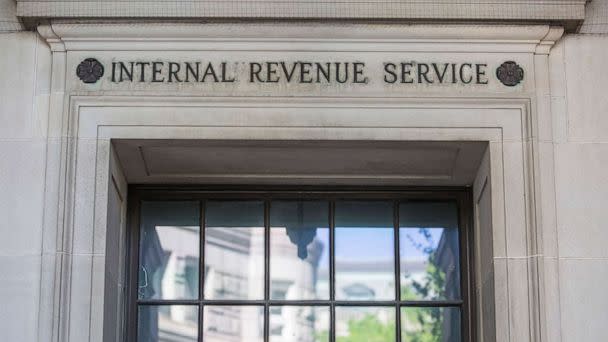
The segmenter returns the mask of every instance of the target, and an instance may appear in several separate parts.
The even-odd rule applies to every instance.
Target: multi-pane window
[[[131,311],[132,322],[136,327],[131,334],[138,341],[273,342],[335,342],[468,341],[467,283],[461,259],[466,259],[461,196],[428,196],[423,200],[393,193],[389,195],[358,193],[268,193],[220,194],[202,192],[185,200],[141,197],[135,206],[137,220],[134,235],[136,250],[132,259],[137,263],[136,281],[132,290]]]

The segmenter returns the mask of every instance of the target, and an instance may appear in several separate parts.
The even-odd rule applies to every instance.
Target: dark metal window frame
[[[471,342],[476,341],[475,332],[475,282],[473,268],[473,247],[472,197],[470,188],[456,187],[285,187],[266,186],[262,187],[242,186],[171,187],[163,186],[130,186],[128,202],[127,299],[126,315],[127,321],[127,341],[137,341],[137,317],[138,307],[144,305],[198,305],[198,341],[203,341],[203,306],[222,305],[247,306],[259,306],[264,308],[264,341],[269,341],[269,310],[271,306],[317,306],[330,308],[330,342],[335,342],[335,306],[391,307],[395,309],[396,342],[401,342],[401,307],[455,307],[461,310],[461,333],[462,341]],[[199,201],[200,224],[199,287],[199,298],[190,300],[139,300],[137,291],[138,285],[139,244],[140,222],[140,205],[142,201]],[[264,202],[264,227],[265,231],[264,300],[222,300],[204,299],[204,281],[205,203],[209,200],[259,200]],[[393,201],[393,210],[395,281],[395,300],[373,301],[347,301],[335,299],[335,202],[339,200],[374,200]],[[329,206],[329,239],[330,275],[329,282],[330,300],[270,300],[270,203],[277,200],[326,200]],[[458,209],[460,261],[461,300],[401,300],[400,249],[399,204],[408,201],[455,201]]]

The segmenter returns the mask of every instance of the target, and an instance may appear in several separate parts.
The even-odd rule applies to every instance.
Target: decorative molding
[[[63,40],[55,33],[51,25],[41,25],[37,27],[38,32],[42,37],[48,43],[50,47],[52,52],[65,52],[66,50]]]
[[[38,31],[54,49],[89,51],[124,51],[133,50],[135,46],[137,51],[194,51],[198,50],[217,51],[360,51],[360,44],[367,44],[365,51],[389,52],[408,51],[466,52],[545,53],[561,36],[564,28],[546,25],[511,25],[487,24],[481,25],[459,24],[389,24],[313,23],[298,22],[290,23],[161,23],[120,21],[116,22],[54,20],[50,24],[38,26]],[[60,41],[64,46],[52,46]]]
[[[563,27],[557,26],[551,26],[545,37],[542,38],[541,42],[537,45],[536,54],[540,54],[549,55],[550,50],[557,41],[561,38],[565,31]]]
[[[437,118],[430,121],[423,108],[437,106],[437,99],[400,99],[391,105],[403,108],[415,108],[416,117],[399,130],[397,140],[490,140],[492,175],[493,231],[497,241],[494,275],[498,279],[496,289],[491,294],[496,297],[497,319],[497,341],[531,341],[530,326],[537,319],[528,303],[528,298],[536,297],[544,288],[526,280],[536,276],[537,269],[527,269],[526,264],[537,256],[521,253],[529,242],[543,237],[527,235],[529,217],[518,211],[520,201],[535,201],[528,187],[516,186],[503,188],[502,184],[515,184],[519,178],[531,165],[521,155],[523,149],[531,149],[524,134],[528,131],[529,99],[441,99],[447,115],[454,115],[454,108],[483,107],[483,117],[491,116],[496,119],[482,123],[472,118],[453,127],[444,126],[445,122]],[[246,132],[238,129],[248,127],[259,131],[261,139],[267,139],[268,128],[248,126],[247,122],[238,126],[214,122],[212,126],[202,127],[203,121],[209,122],[214,119],[204,115],[182,116],[178,127],[164,126],[164,118],[168,108],[158,108],[154,111],[142,111],[149,121],[146,125],[138,125],[138,119],[122,113],[142,110],[142,106],[156,107],[157,103],[169,106],[171,102],[180,106],[170,110],[183,110],[197,102],[201,106],[215,107],[204,99],[194,97],[187,106],[182,99],[137,97],[70,96],[70,136],[78,136],[80,141],[97,141],[97,147],[74,150],[67,154],[71,160],[69,174],[78,177],[71,182],[92,186],[68,187],[73,193],[72,199],[78,198],[80,202],[76,205],[73,200],[66,204],[66,211],[75,217],[87,217],[93,213],[97,217],[106,218],[106,192],[108,179],[109,139],[125,137],[125,133],[148,138],[182,138],[208,139],[220,134],[226,139],[226,130],[234,133],[233,137],[242,138]],[[100,322],[103,312],[102,301],[96,301],[87,296],[78,296],[78,293],[94,293],[94,284],[103,283],[104,272],[96,272],[92,267],[78,265],[78,268],[65,267],[57,276],[73,285],[67,288],[67,294],[74,302],[60,317],[69,323],[71,317],[83,317],[93,322]],[[366,102],[373,106],[385,105],[383,101],[362,99],[356,101],[327,99],[325,105],[329,112],[345,105],[349,107]],[[369,126],[361,127],[342,127],[340,139],[362,139]],[[254,99],[253,103],[263,108],[282,105],[289,109],[292,105],[292,99],[286,97],[277,103],[276,99]],[[104,238],[106,222],[102,219],[94,223],[94,230],[85,233]],[[90,328],[88,339],[66,338],[61,341],[94,341],[102,338],[101,331]],[[286,123],[277,130],[284,131],[284,139],[295,139],[292,124]],[[310,139],[323,128],[306,126],[300,131]],[[386,137],[388,123],[370,121]],[[75,275],[92,277],[90,283],[70,281],[70,277]],[[225,98],[226,103],[235,106],[234,101],[245,103],[252,100],[247,98]],[[322,106],[314,99],[299,99],[315,107]],[[507,240],[501,237],[526,236],[526,240],[521,239]],[[74,231],[78,225],[72,224],[67,227],[69,233]],[[80,162],[95,159],[96,163]],[[94,180],[86,177],[95,173]],[[504,108],[514,108],[505,113]],[[192,136],[186,135],[188,128]],[[86,189],[96,189],[92,193]]]
[[[340,23],[336,22],[312,23],[308,22],[242,23],[200,23],[166,22],[103,21],[61,20],[52,20],[52,26],[59,36],[69,39],[102,39],[110,36],[125,39],[156,40],[180,37],[184,39],[193,40],[257,39],[270,40],[282,39],[297,40],[308,39],[321,40],[326,39],[399,41],[457,39],[468,40],[474,39],[486,41],[495,40],[508,41],[531,40],[540,40],[546,37],[549,32],[549,25],[539,24],[522,25],[506,24],[435,24],[365,23]]]
[[[56,289],[52,311],[54,334],[51,341],[101,341],[102,296],[81,295],[95,293],[97,288],[77,280],[88,279],[96,286],[103,283],[103,273],[73,261],[71,253],[79,253],[72,238],[80,220],[96,217],[95,230],[79,232],[99,244],[105,243],[105,199],[103,189],[107,189],[109,139],[146,130],[151,138],[202,138],[205,128],[225,138],[227,131],[236,132],[239,128],[226,122],[222,128],[217,122],[202,128],[197,120],[209,120],[206,115],[196,115],[191,127],[185,127],[180,115],[165,115],[188,107],[211,108],[263,108],[265,112],[274,108],[285,114],[299,107],[311,107],[317,112],[348,108],[350,113],[365,108],[372,114],[385,107],[416,108],[416,112],[441,109],[456,119],[478,109],[484,113],[477,119],[458,124],[444,120],[429,129],[433,115],[421,115],[417,125],[412,122],[406,129],[378,127],[385,138],[423,140],[440,137],[447,140],[489,140],[493,167],[492,188],[496,236],[528,238],[509,241],[510,252],[497,258],[497,272],[504,275],[496,300],[501,319],[498,328],[499,341],[533,341],[530,325],[545,325],[537,311],[542,309],[537,301],[528,300],[545,294],[541,267],[527,266],[528,260],[541,259],[535,251],[527,251],[528,245],[544,240],[531,214],[518,211],[523,200],[526,208],[538,206],[532,172],[532,119],[538,111],[529,95],[480,94],[467,98],[456,94],[422,98],[411,93],[410,98],[322,97],[301,98],[285,97],[194,97],[130,93],[126,94],[65,92],[65,76],[74,74],[74,65],[83,59],[68,60],[69,51],[98,51],[117,50],[128,51],[179,50],[248,49],[286,51],[314,46],[332,50],[364,49],[378,51],[439,51],[531,53],[544,54],[562,34],[563,29],[544,25],[444,25],[314,24],[310,23],[268,24],[102,23],[60,21],[38,27],[38,31],[53,49],[52,91],[49,119],[57,123],[55,135],[67,138],[59,150],[47,160],[48,175],[60,178],[58,203],[47,200],[48,207],[57,211],[58,220],[44,229],[57,232],[64,254],[55,267]],[[130,115],[102,116],[108,113],[144,111],[155,107],[149,113],[159,113],[174,119],[180,134],[171,135],[163,125],[135,126]],[[285,138],[293,139],[295,130],[307,138],[324,127],[279,127],[284,120],[274,120],[270,127],[281,132]],[[359,138],[367,125],[359,127],[325,127],[340,132],[332,136]],[[349,120],[366,118],[378,126],[383,123],[375,115],[352,115]],[[268,138],[263,127],[249,127],[263,138]],[[547,68],[543,63],[539,70],[530,70],[534,80]],[[517,184],[523,174],[525,185],[502,188],[504,184]],[[68,329],[88,320],[84,329]],[[87,148],[95,139],[102,148]],[[506,245],[496,251],[507,252],[506,241],[496,239]],[[491,120],[489,114],[507,110]],[[240,124],[247,125],[242,116],[235,116]],[[85,108],[87,112],[81,119],[80,112]],[[47,189],[47,198],[55,194]],[[506,183],[500,177],[511,177]],[[502,153],[517,153],[514,157]],[[73,317],[85,317],[76,322]],[[89,336],[84,338],[73,331]],[[98,163],[88,163],[96,158]]]

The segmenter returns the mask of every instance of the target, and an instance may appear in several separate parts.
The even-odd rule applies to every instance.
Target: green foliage
[[[404,333],[404,341],[411,342],[436,342],[443,341],[443,331],[441,325],[441,308],[415,308],[413,307],[402,310],[402,319],[409,321],[409,327],[402,326]]]
[[[402,321],[407,321],[402,326],[404,340],[410,342],[430,342],[443,341],[442,316],[441,308],[418,308],[412,307],[403,309],[402,314]],[[411,300],[415,300],[431,298],[442,295],[445,291],[446,279],[446,273],[435,265],[435,259],[436,251],[431,240],[430,235],[426,229],[423,228],[419,230],[427,239],[428,245],[418,245],[418,248],[424,252],[428,257],[428,263],[424,278],[420,281],[412,281],[411,287],[406,286],[402,286],[400,290],[402,299]]]
[[[424,280],[420,283],[414,281],[412,284],[418,293],[422,298],[428,298],[444,292],[445,287],[446,277],[445,272],[436,267],[435,263],[429,262],[426,272],[426,276]],[[433,254],[428,258],[432,260]]]
[[[442,308],[428,307],[408,307],[402,309],[402,337],[404,342],[444,342],[442,324]],[[433,246],[428,230],[423,228],[419,231],[426,237],[428,245],[420,244],[416,246],[428,256],[428,263],[424,278],[419,281],[412,281],[411,286],[402,286],[400,290],[402,299],[409,300],[427,299],[443,295],[445,290],[446,280],[446,273],[435,265],[435,257],[436,251]],[[395,342],[395,323],[384,324],[373,315],[369,314],[361,319],[348,321],[349,336],[336,336],[336,342]],[[317,336],[317,341],[329,341],[327,331]]]
[[[392,321],[386,324],[382,323],[375,315],[369,314],[360,319],[353,319],[348,322],[348,328],[349,336],[336,336],[336,342],[382,342],[395,341],[395,323]],[[317,341],[329,341],[328,336],[328,332],[324,332],[317,337]]]
[[[348,326],[350,336],[336,337],[336,342],[380,342],[395,341],[395,325],[393,320],[388,324],[384,324],[378,320],[378,318],[373,315],[369,314],[362,319],[349,321]]]
[[[316,335],[315,342],[326,342],[330,341],[329,337],[329,333],[328,331],[324,331],[320,333],[316,333]]]

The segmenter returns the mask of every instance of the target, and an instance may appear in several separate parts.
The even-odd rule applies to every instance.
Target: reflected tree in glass
[[[407,202],[400,205],[400,227],[401,289],[401,298],[407,300],[453,300],[460,299],[459,244],[459,237],[456,204],[451,202]]]
[[[459,246],[459,237],[456,204],[449,202],[412,202],[401,204],[400,209],[400,248],[402,285],[400,290],[402,300],[451,300],[460,299]],[[442,341],[460,341],[459,319],[459,308],[404,308],[402,312],[402,331],[405,341],[423,342]]]
[[[412,342],[461,342],[460,321],[460,309],[453,307],[405,307],[401,309],[401,333],[403,341]]]
[[[395,311],[394,307],[336,307],[336,342],[392,342],[396,340],[395,329]]]
[[[330,311],[328,306],[320,306],[316,307],[308,306],[270,306],[269,337],[269,342],[329,342],[329,336],[328,331],[330,327]]]

